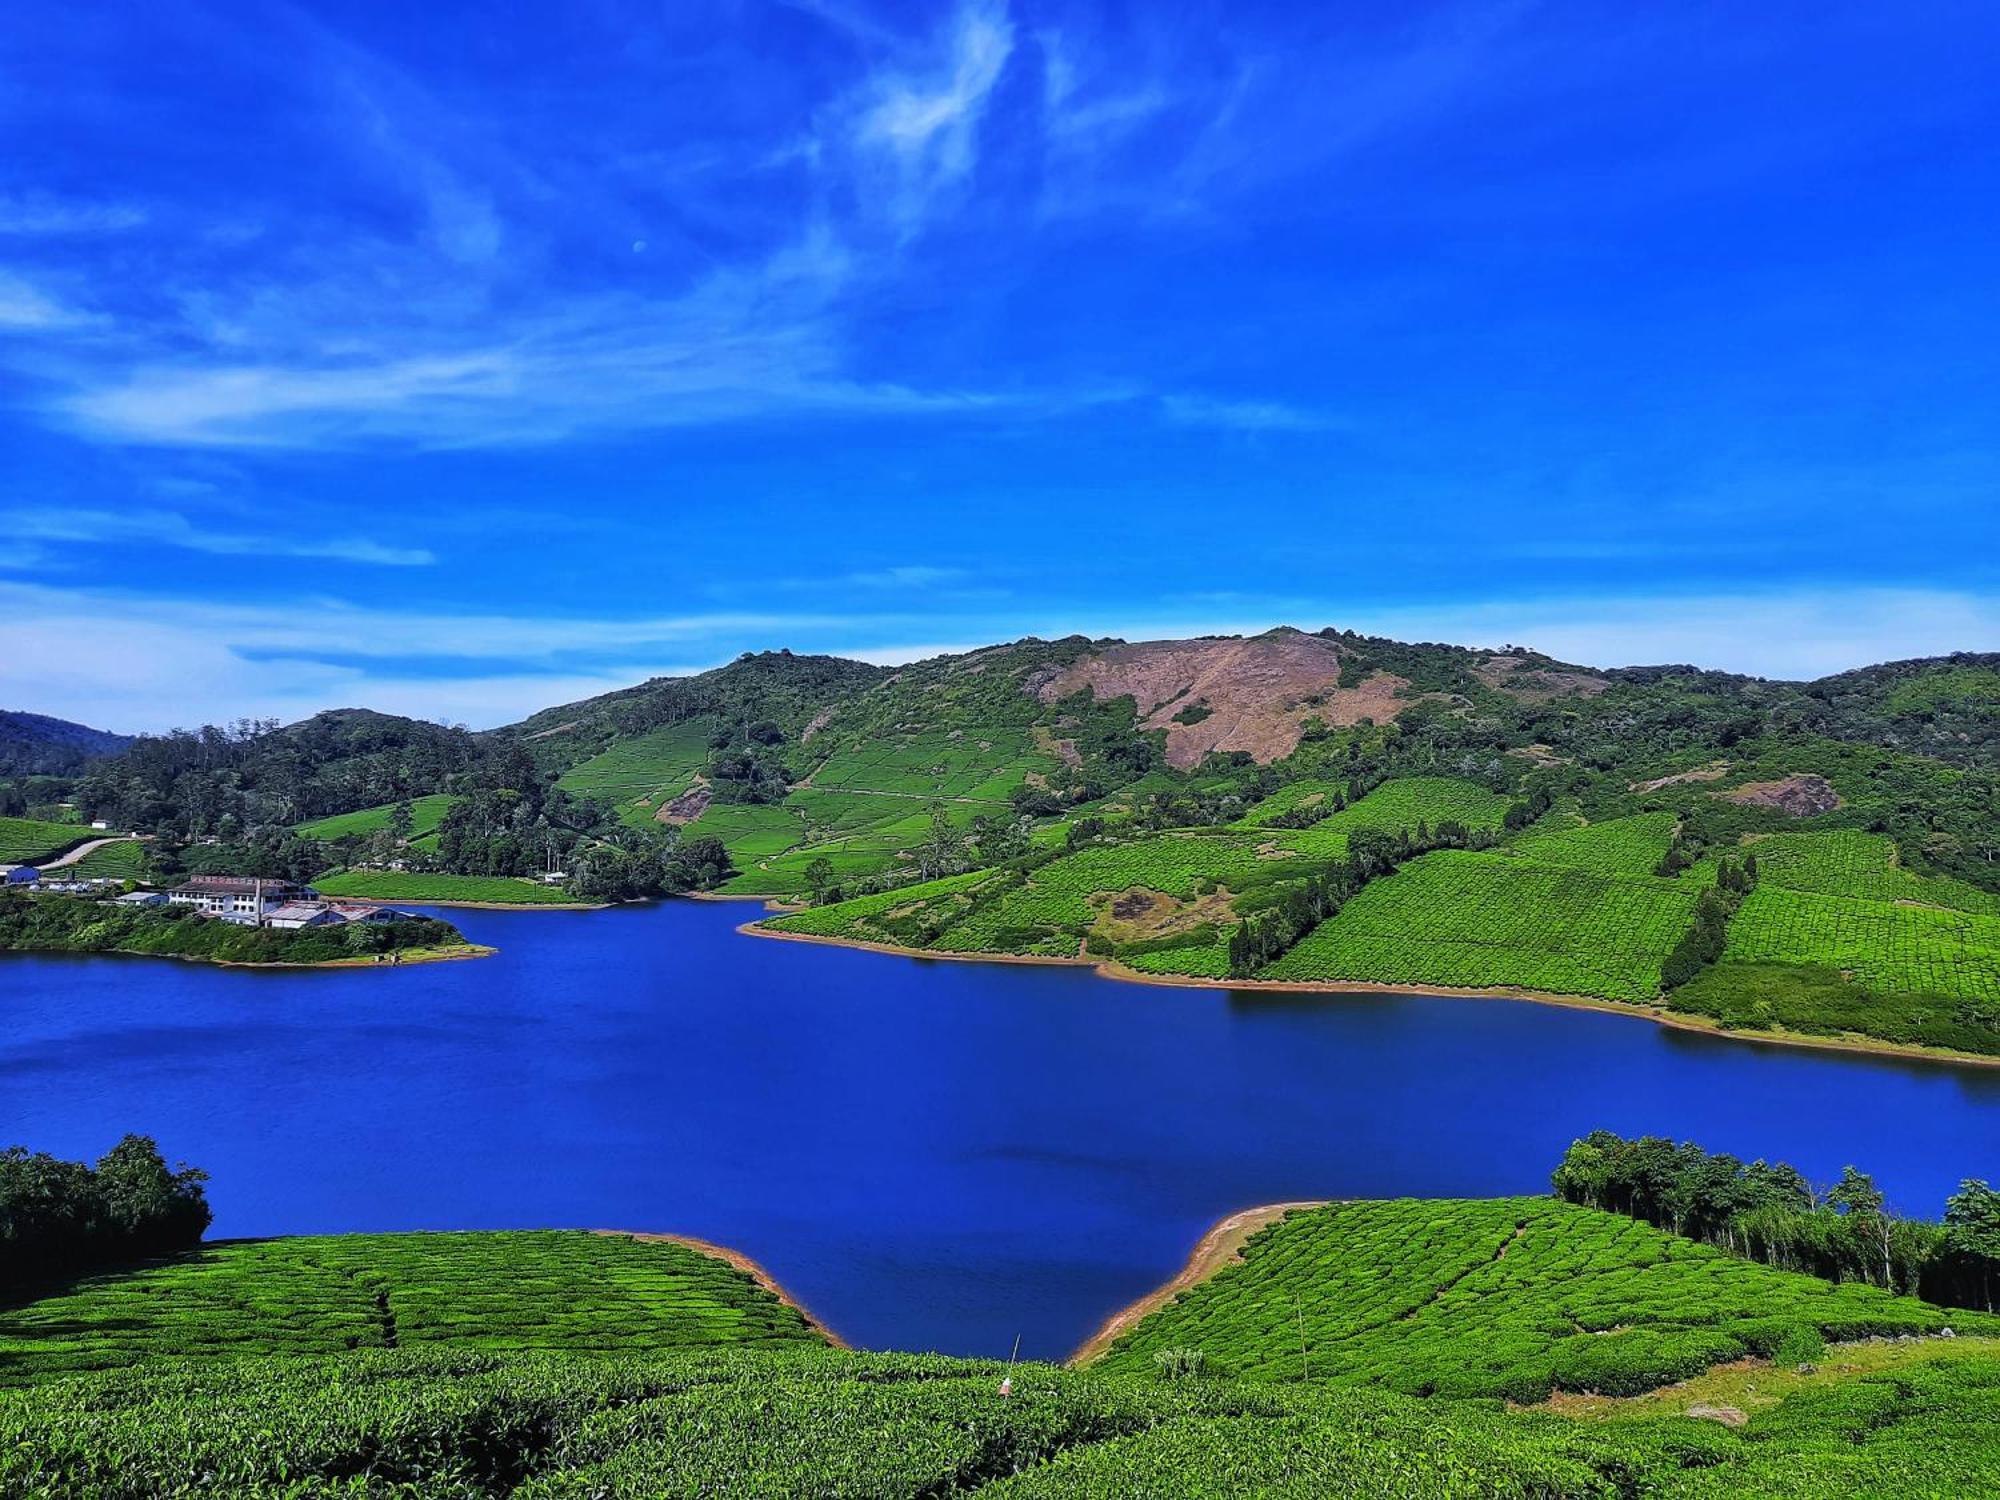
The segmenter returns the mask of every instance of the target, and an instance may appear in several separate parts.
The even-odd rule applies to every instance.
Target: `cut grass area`
[[[1672,812],[1655,812],[1586,825],[1574,819],[1547,819],[1520,834],[1507,846],[1514,854],[1537,863],[1588,870],[1605,876],[1643,878],[1652,876],[1670,845],[1677,820]]]
[[[22,1385],[84,1370],[117,1368],[163,1357],[224,1357],[440,1344],[491,1350],[642,1350],[730,1344],[820,1343],[820,1338],[800,1313],[727,1263],[679,1245],[571,1230],[484,1233],[367,1234],[221,1243],[135,1273],[92,1277],[63,1294],[0,1313],[0,1384]]]
[[[35,864],[58,855],[89,839],[107,837],[105,832],[75,824],[50,822],[16,817],[0,817],[0,864]]]
[[[458,902],[531,906],[574,903],[574,899],[561,889],[525,879],[433,873],[377,871],[346,871],[316,877],[311,884],[324,895],[403,903],[445,903]]]
[[[1829,1339],[1957,1330],[2000,1332],[2000,1320],[1936,1307],[1859,1284],[1838,1285],[1745,1261],[1628,1218],[1541,1198],[1340,1203],[1290,1214],[1251,1237],[1241,1258],[1139,1322],[1092,1368],[1144,1374],[1164,1349],[1198,1350],[1218,1374],[1260,1380],[1320,1379],[1385,1387],[1410,1394],[1540,1401],[1556,1390],[1634,1395],[1752,1354],[1768,1354],[1793,1330],[1807,1326]]]
[[[304,837],[330,842],[345,837],[364,837],[391,826],[397,804],[391,803],[368,809],[326,817],[297,825],[294,831]],[[440,793],[410,799],[412,840],[434,833],[457,800],[455,795]]]
[[[1320,830],[1345,833],[1364,828],[1391,831],[1416,828],[1421,822],[1434,830],[1440,822],[1457,822],[1471,829],[1500,829],[1509,804],[1508,798],[1470,781],[1445,777],[1410,777],[1390,781],[1314,826]]]
[[[1612,878],[1585,870],[1542,866],[1502,853],[1443,850],[1411,861],[1394,874],[1370,883],[1331,918],[1256,976],[1263,979],[1407,984],[1479,989],[1501,986],[1627,1001],[1652,1001],[1660,992],[1662,963],[1689,926],[1699,890],[1694,884],[1672,880]]]

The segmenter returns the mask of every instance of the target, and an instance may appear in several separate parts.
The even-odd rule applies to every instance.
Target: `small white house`
[[[110,826],[108,820],[93,820],[90,825],[93,830],[102,831],[107,831]]]

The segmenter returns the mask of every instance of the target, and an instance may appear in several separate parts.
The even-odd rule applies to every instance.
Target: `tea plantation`
[[[1352,1202],[1295,1213],[1257,1233],[1235,1263],[1143,1320],[1108,1351],[1095,1368],[1141,1375],[1167,1350],[1199,1350],[1209,1372],[1254,1380],[1324,1380],[1380,1386],[1409,1394],[1541,1401],[1553,1390],[1640,1393],[1747,1355],[1768,1356],[1794,1330],[1807,1327],[1828,1340],[2000,1328],[2000,1319],[1938,1308],[1865,1285],[1838,1285],[1745,1261],[1630,1219],[1545,1199]]]
[[[1649,1001],[1660,993],[1662,961],[1688,927],[1700,889],[1691,881],[1614,877],[1585,869],[1538,865],[1509,854],[1443,850],[1413,861],[1391,876],[1370,883],[1338,913],[1257,976],[1290,981],[1343,981],[1483,988],[1502,986],[1630,1001]]]
[[[34,864],[53,857],[87,840],[105,835],[78,824],[49,822],[19,817],[0,817],[0,864]]]
[[[0,1494],[29,1497],[349,1496],[627,1500],[657,1497],[930,1497],[977,1492],[1015,1500],[1267,1496],[1543,1497],[1901,1496],[1991,1493],[2000,1480],[2000,1361],[1980,1352],[1800,1391],[1738,1429],[1670,1415],[1589,1420],[1446,1398],[1444,1384],[1535,1394],[1549,1368],[1658,1377],[1806,1322],[1835,1331],[1937,1326],[1934,1309],[1775,1273],[1737,1284],[1680,1241],[1616,1238],[1610,1216],[1524,1201],[1350,1205],[1281,1222],[1252,1243],[1250,1258],[1156,1315],[1092,1370],[833,1349],[747,1278],[689,1250],[579,1234],[367,1236],[216,1246],[182,1265],[99,1282],[9,1316],[9,1390],[0,1390]],[[1150,1350],[1201,1335],[1208,1371],[1168,1380]],[[1390,1359],[1417,1359],[1440,1394],[1427,1399],[1382,1387]],[[1546,1349],[1562,1344],[1610,1350],[1552,1363]],[[1296,1313],[1304,1307],[1309,1369],[1301,1379]]]
[[[220,1243],[133,1274],[92,1277],[63,1294],[0,1312],[0,1384],[19,1385],[78,1371],[122,1367],[162,1357],[331,1354],[355,1349],[447,1344],[483,1349],[645,1351],[693,1346],[824,1342],[802,1315],[725,1262],[679,1245],[573,1231],[350,1235]]]

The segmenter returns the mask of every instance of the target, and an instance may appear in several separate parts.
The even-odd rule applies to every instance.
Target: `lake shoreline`
[[[1105,979],[1165,987],[1309,994],[1360,994],[1520,1001],[1644,1020],[1671,1029],[1739,1042],[1986,1068],[2000,1068],[2000,1057],[1849,1036],[1825,1037],[1805,1033],[1725,1027],[1710,1019],[1670,1010],[1663,1006],[1503,987],[1481,989],[1352,981],[1292,981],[1217,979],[1143,972],[1107,959],[1078,956],[948,953],[914,949],[869,940],[780,931],[761,927],[761,918],[737,927],[739,934],[770,939],[822,944],[918,960],[1087,967]]]
[[[1211,1225],[1197,1241],[1181,1270],[1172,1278],[1113,1313],[1063,1362],[1067,1368],[1083,1368],[1106,1353],[1125,1333],[1185,1291],[1200,1284],[1240,1259],[1243,1246],[1264,1228],[1291,1213],[1325,1206],[1330,1200],[1303,1200],[1253,1206],[1226,1215]]]
[[[467,942],[447,947],[399,950],[313,961],[253,961],[220,959],[193,954],[172,953],[126,948],[0,947],[0,955],[16,953],[27,955],[83,957],[112,956],[124,958],[163,959],[225,969],[295,971],[353,968],[398,968],[495,956],[500,950],[490,945]],[[392,952],[404,955],[393,962],[385,961]]]

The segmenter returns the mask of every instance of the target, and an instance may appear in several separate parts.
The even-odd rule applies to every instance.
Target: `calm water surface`
[[[1499,1001],[1232,993],[1108,983],[1081,969],[916,961],[735,934],[755,906],[676,902],[593,913],[444,912],[500,957],[390,971],[255,973],[136,958],[0,958],[0,1141],[93,1157],[131,1128],[211,1170],[216,1235],[537,1225],[689,1231],[750,1253],[853,1343],[968,1353],[1062,1356],[1108,1312],[1173,1273],[1202,1229],[1228,1210],[1279,1199],[1379,1195],[1475,1195],[1540,1191],[1566,1142],[1591,1127],[1670,1133],[1743,1154],[1783,1157],[1824,1178],[1852,1160],[1874,1171],[1901,1208],[1933,1215],[1960,1176],[2000,1174],[2000,1071],[1869,1060],[1703,1038],[1616,1016]]]

